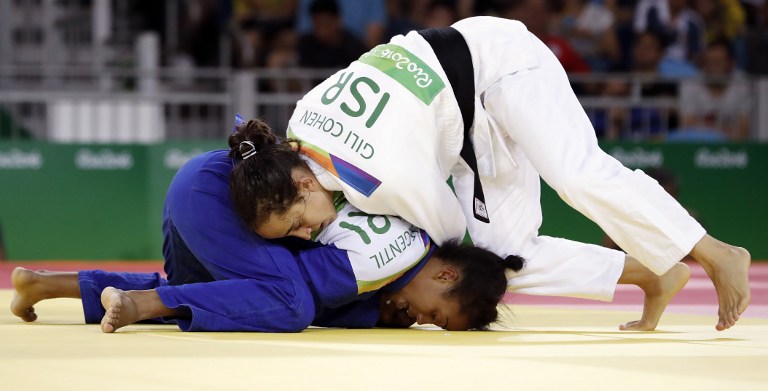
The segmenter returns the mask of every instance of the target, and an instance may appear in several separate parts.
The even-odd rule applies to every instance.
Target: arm
[[[318,236],[317,240],[329,246],[320,251],[310,250],[299,253],[301,267],[305,270],[323,307],[336,307],[357,299],[366,293],[378,290],[397,279],[424,259],[431,247],[431,241],[427,235],[403,220],[392,216],[368,215],[350,205],[346,205],[339,213],[337,219]]]
[[[296,263],[296,254],[278,243],[265,240],[249,230],[240,220],[234,211],[229,191],[229,176],[233,164],[224,151],[215,151],[194,158],[177,173],[169,189],[165,203],[164,230],[165,236],[164,251],[167,274],[183,274],[195,266],[206,269],[211,278],[202,281],[274,277],[296,272],[289,266]]]

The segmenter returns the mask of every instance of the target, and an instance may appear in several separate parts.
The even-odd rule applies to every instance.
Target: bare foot
[[[44,298],[37,282],[35,271],[28,270],[21,267],[17,267],[12,271],[11,278],[12,284],[15,290],[11,303],[11,311],[14,315],[19,317],[26,322],[32,322],[36,320],[37,316],[33,306]]]
[[[13,271],[11,275],[12,284],[15,290],[11,305],[11,309],[12,313],[28,323],[37,320],[37,315],[33,306],[42,300],[56,298],[81,298],[77,272],[55,272],[43,270],[33,271],[21,267],[17,267]]]
[[[666,307],[671,300],[686,284],[690,276],[690,270],[688,266],[682,263],[677,263],[668,272],[649,283],[641,286],[645,293],[644,307],[642,316],[640,320],[629,322],[619,326],[619,330],[632,331],[651,331],[655,329]]]
[[[135,302],[131,299],[126,291],[121,290],[111,287],[107,287],[102,291],[101,300],[103,306],[106,312],[101,322],[101,328],[104,333],[112,333],[119,328],[139,321],[138,309]]]
[[[106,312],[101,322],[101,330],[106,333],[111,333],[121,327],[151,318],[180,316],[184,314],[179,310],[166,307],[155,289],[141,290],[131,290],[125,291],[111,287],[107,287],[102,291],[101,298],[101,302]]]
[[[715,286],[719,302],[717,330],[722,331],[734,326],[750,303],[750,293],[748,276],[751,259],[750,253],[744,248],[719,243],[727,247],[723,251],[709,258],[709,262],[696,258],[703,267]]]

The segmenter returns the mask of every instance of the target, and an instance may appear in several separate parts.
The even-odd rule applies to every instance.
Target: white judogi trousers
[[[686,255],[706,233],[701,225],[654,180],[639,170],[631,171],[599,148],[593,127],[573,91],[563,68],[550,50],[518,22],[487,17],[464,19],[454,25],[467,41],[473,60],[476,93],[479,98],[476,112],[473,139],[491,224],[482,223],[472,217],[472,174],[464,164],[456,166],[452,172],[457,194],[467,219],[468,229],[475,243],[501,254],[519,254],[528,260],[527,268],[509,279],[509,289],[523,293],[570,296],[610,300],[624,264],[624,253],[594,245],[538,235],[542,217],[540,201],[540,177],[557,192],[565,202],[599,225],[619,246],[655,273],[663,274]],[[527,69],[506,69],[505,64],[520,62],[519,56],[531,57]]]

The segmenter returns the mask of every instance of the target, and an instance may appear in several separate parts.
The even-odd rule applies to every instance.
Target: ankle
[[[165,316],[170,316],[176,313],[174,311],[166,307],[155,290],[151,289],[152,290],[143,290],[127,291],[126,294],[134,303],[140,320],[150,319]]]

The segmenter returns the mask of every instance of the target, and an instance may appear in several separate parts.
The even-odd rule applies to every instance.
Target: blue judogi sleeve
[[[171,285],[216,280],[252,278],[281,278],[285,275],[297,275],[294,258],[290,251],[284,247],[261,238],[249,230],[236,214],[233,208],[229,190],[229,177],[234,165],[225,150],[209,152],[195,157],[179,170],[171,183],[165,202],[163,223],[165,268]],[[194,276],[187,275],[191,269],[199,274]]]
[[[335,308],[354,301],[364,300],[372,296],[376,291],[371,291],[359,294],[359,285],[347,255],[347,251],[338,249],[333,245],[328,245],[327,250],[337,250],[319,252],[312,250],[298,252],[299,264],[305,274],[305,278],[315,298],[317,308]],[[434,251],[431,247],[426,256],[396,279],[379,289],[385,291],[394,291],[402,288],[419,272]]]

